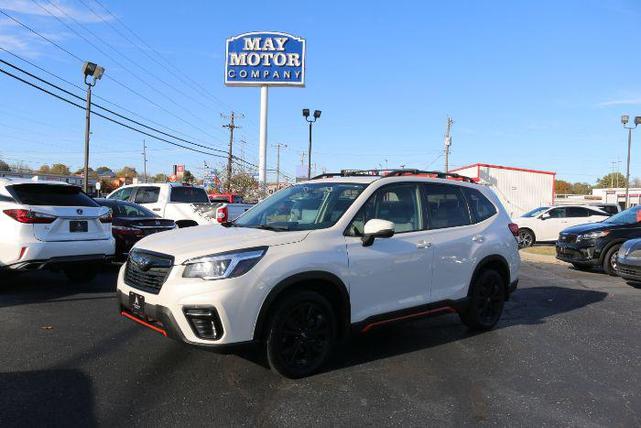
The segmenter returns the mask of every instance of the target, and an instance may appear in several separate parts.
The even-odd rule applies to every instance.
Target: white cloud
[[[107,14],[102,14],[100,10],[94,8],[95,14],[88,9],[79,9],[61,0],[51,0],[52,5],[45,1],[37,3],[27,0],[0,0],[0,8],[21,14],[41,16],[54,16],[64,20],[68,20],[73,19],[82,23],[95,23],[104,20],[110,20],[111,16]]]
[[[638,98],[630,98],[616,99],[603,102],[602,102],[596,105],[599,107],[604,107],[624,105],[641,105],[641,97],[636,97]]]

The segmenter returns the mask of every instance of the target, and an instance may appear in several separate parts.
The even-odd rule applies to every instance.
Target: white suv
[[[114,256],[115,244],[111,228],[111,209],[101,206],[83,192],[79,187],[60,182],[49,182],[2,178],[0,182],[0,233],[3,237],[0,241],[0,272],[13,272],[25,270],[47,268],[63,270],[70,279],[76,281],[87,281],[92,279],[98,271],[99,265]]]
[[[463,181],[464,177],[423,172],[412,170],[396,170],[380,175],[357,171],[329,174],[279,191],[223,227],[199,226],[146,237],[135,246],[117,278],[121,314],[162,334],[190,344],[218,348],[252,342],[264,343],[271,368],[287,377],[303,377],[316,371],[329,355],[332,345],[352,332],[364,333],[390,322],[455,312],[471,328],[485,330],[492,328],[500,318],[505,300],[517,286],[520,261],[515,237],[517,230],[494,193],[487,187]]]

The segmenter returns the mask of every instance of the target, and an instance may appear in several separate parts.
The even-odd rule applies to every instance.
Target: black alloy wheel
[[[495,270],[488,269],[481,272],[474,281],[470,295],[470,301],[466,310],[460,313],[460,317],[464,324],[470,328],[476,330],[488,330],[493,328],[499,320],[502,314],[505,300],[505,286],[503,277]]]
[[[286,296],[278,305],[274,313],[269,326],[267,341],[267,356],[271,368],[283,376],[290,378],[299,378],[311,375],[322,366],[329,356],[334,341],[335,323],[332,308],[324,297],[314,292],[308,291],[302,291]]]

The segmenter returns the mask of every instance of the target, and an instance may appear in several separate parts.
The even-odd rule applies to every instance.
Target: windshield
[[[170,202],[185,203],[209,203],[209,199],[206,192],[203,188],[195,187],[171,187]]]
[[[615,224],[635,224],[641,222],[641,206],[636,206],[612,216],[605,220],[604,219],[604,223]]]
[[[537,208],[536,208],[523,214],[521,217],[534,217],[549,209],[549,207],[539,207]]]
[[[234,226],[261,228],[276,230],[309,230],[326,228],[334,225],[341,217],[366,186],[361,184],[319,183],[305,183],[307,184],[296,185],[280,191],[252,208],[234,222]]]

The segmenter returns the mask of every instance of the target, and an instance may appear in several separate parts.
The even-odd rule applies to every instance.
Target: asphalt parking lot
[[[114,293],[115,270],[104,272],[90,286],[69,285],[62,274],[32,273],[4,281],[0,289],[0,426],[29,425],[178,425],[360,425],[495,424],[506,425],[641,426],[641,289],[603,274],[579,272],[562,265],[525,262],[522,268],[520,287],[509,303],[497,330],[482,334],[470,334],[454,314],[375,330],[342,347],[326,372],[300,381],[284,380],[267,370],[259,354],[223,355],[178,344],[117,315]]]

